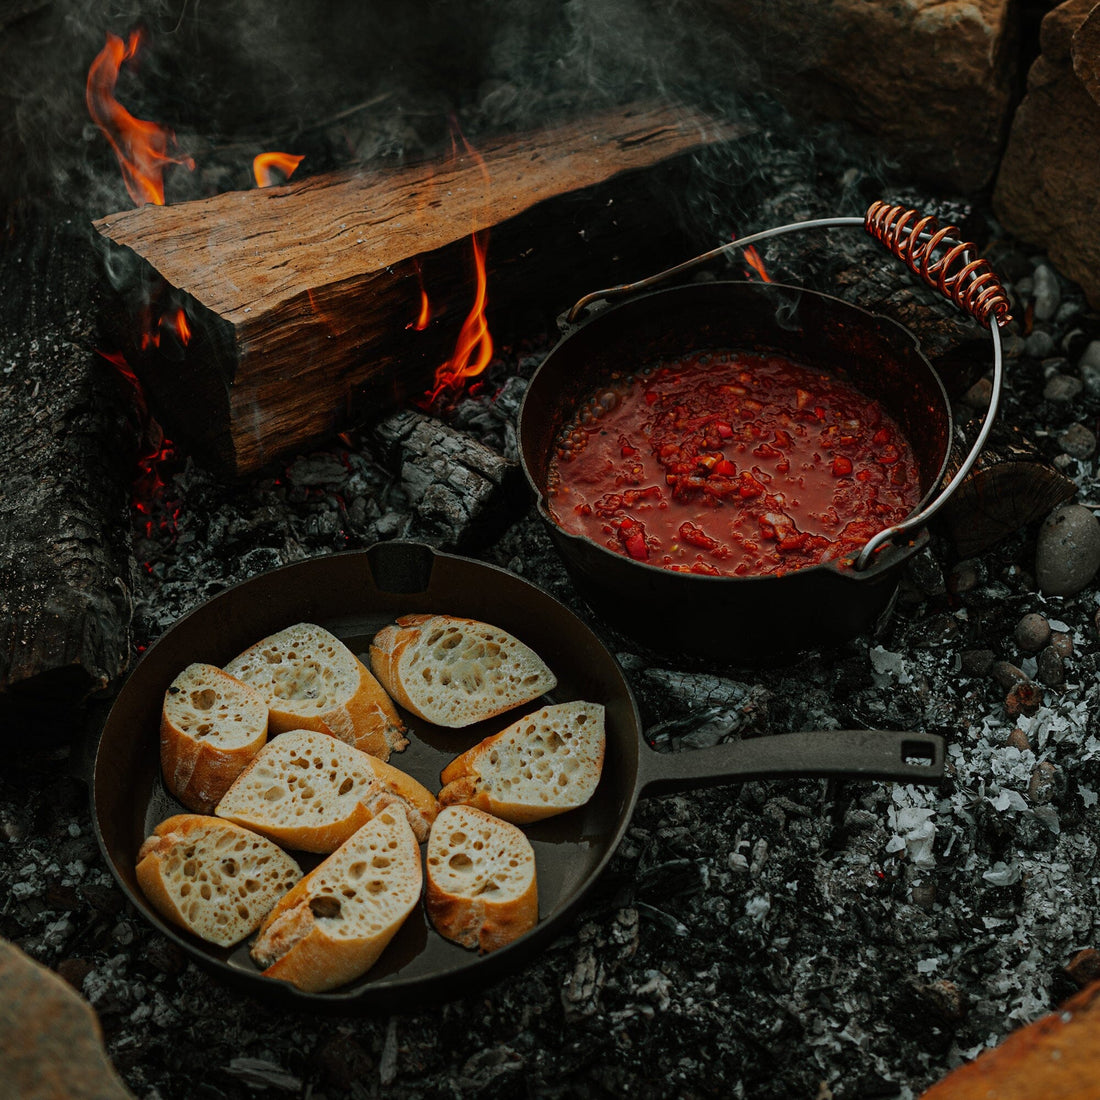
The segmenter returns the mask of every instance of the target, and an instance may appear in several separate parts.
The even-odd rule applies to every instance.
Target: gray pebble
[[[1035,612],[1024,615],[1016,626],[1014,635],[1016,643],[1021,650],[1027,653],[1036,653],[1049,643],[1051,632],[1051,628],[1046,618]]]
[[[1055,374],[1047,382],[1043,392],[1044,399],[1056,402],[1068,402],[1077,397],[1083,391],[1083,383],[1079,378],[1062,374]]]
[[[992,394],[992,380],[982,377],[963,395],[962,402],[968,407],[975,410],[984,410],[988,408]]]
[[[1100,523],[1088,508],[1079,504],[1070,504],[1056,509],[1042,524],[1037,541],[1035,565],[1036,577],[1041,591],[1046,595],[1072,595],[1087,586],[1100,568]]]
[[[1100,364],[1088,364],[1082,363],[1079,367],[1079,373],[1086,391],[1091,396],[1100,396]]]
[[[1026,347],[1026,341],[1018,335],[1010,332],[1008,335],[1002,337],[1002,347],[1005,358],[1010,359],[1016,359],[1020,357],[1024,354]]]
[[[1049,686],[1058,686],[1065,682],[1064,659],[1053,646],[1048,646],[1038,655],[1036,677],[1039,682]]]
[[[1053,270],[1045,264],[1040,264],[1035,269],[1033,276],[1034,302],[1034,315],[1037,319],[1046,321],[1052,319],[1055,315],[1061,302],[1061,292],[1057,276]]]
[[[1018,667],[1007,661],[1002,660],[991,663],[990,672],[997,683],[1005,690],[1009,690],[1016,685],[1027,681],[1027,675]]]
[[[1073,457],[1082,460],[1088,459],[1095,453],[1097,446],[1097,439],[1094,433],[1084,425],[1077,423],[1071,425],[1057,436],[1057,441],[1064,451]]]
[[[1100,370],[1100,340],[1092,340],[1086,347],[1079,361],[1079,368],[1083,368],[1088,367]]]
[[[1026,352],[1031,358],[1042,359],[1050,355],[1055,350],[1055,342],[1050,333],[1041,329],[1035,329],[1026,340]]]

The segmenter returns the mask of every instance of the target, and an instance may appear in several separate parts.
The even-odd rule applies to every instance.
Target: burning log
[[[70,710],[91,692],[104,688],[128,665],[131,576],[127,498],[136,443],[122,394],[109,365],[93,353],[99,268],[87,240],[59,220],[50,223],[34,218],[19,223],[0,254],[3,293],[0,297],[0,392],[6,412],[0,437],[0,729],[13,734],[31,730],[39,741],[55,722],[59,733],[69,734]]]
[[[479,153],[442,157],[430,163],[319,175],[290,184],[164,207],[150,205],[99,220],[95,228],[117,247],[110,264],[116,274],[132,260],[122,290],[131,297],[155,285],[162,313],[182,306],[193,335],[188,344],[170,338],[133,360],[161,422],[199,457],[241,474],[431,385],[433,372],[450,354],[472,294],[467,239],[492,227],[487,292],[494,325],[509,310],[529,321],[532,302],[542,310],[544,321],[588,290],[643,273],[656,262],[682,258],[688,250],[671,216],[654,217],[691,151],[736,137],[739,131],[682,109],[632,108],[484,143]]]
[[[431,417],[414,411],[401,411],[381,421],[374,427],[374,436],[381,459],[398,473],[401,486],[413,503],[410,523],[403,535],[423,540],[442,549],[468,550],[499,535],[521,513],[526,502],[526,494],[518,466],[472,438]]]
[[[1059,471],[1044,458],[1036,445],[1014,427],[996,424],[987,443],[971,471],[941,512],[940,523],[962,558],[975,556],[1022,527],[1043,517],[1075,495],[1076,487],[1072,479]],[[949,478],[959,468],[977,431],[978,424],[973,421],[958,430],[960,438],[953,449],[947,472]]]

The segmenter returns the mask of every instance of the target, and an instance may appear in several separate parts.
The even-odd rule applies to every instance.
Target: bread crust
[[[427,848],[425,907],[433,926],[444,938],[486,954],[509,944],[535,926],[538,920],[538,891],[534,852],[522,831],[510,824],[470,806],[455,806],[442,810],[433,827]],[[469,863],[468,871],[455,875],[450,864],[458,859]],[[454,836],[468,836],[468,844],[453,843]]]
[[[228,788],[268,740],[268,712],[266,703],[254,688],[215,666],[195,662],[178,675],[166,692],[162,709],[160,729],[160,754],[162,774],[167,790],[187,808],[201,814],[209,814]],[[217,744],[219,720],[228,727],[231,716],[237,717],[230,739],[241,743],[230,746]],[[198,695],[208,696],[202,708],[187,703]]]
[[[459,729],[529,702],[556,686],[556,677],[538,654],[508,632],[487,623],[451,615],[417,614],[402,616],[376,634],[368,651],[372,671],[393,699],[410,712],[434,724]]]
[[[254,932],[282,894],[302,877],[297,863],[272,842],[231,822],[199,814],[180,814],[162,821],[140,847],[135,874],[143,894],[164,918],[187,931],[222,946],[230,946]],[[173,866],[186,861],[187,852],[204,838],[225,837],[229,842],[221,853],[213,851],[181,885]],[[256,858],[263,858],[269,869],[258,889],[239,888],[256,869]],[[222,866],[231,857],[239,864],[231,883],[223,883]],[[222,904],[231,907],[228,919],[218,928],[210,912]],[[198,894],[204,882],[215,887],[212,898],[204,899]],[[238,905],[250,910],[249,918],[237,910]],[[195,905],[200,907],[194,916],[187,911]],[[233,848],[244,840],[242,852]],[[182,895],[182,886],[190,888],[187,896]],[[237,889],[222,889],[227,885]]]
[[[522,718],[458,756],[441,773],[442,788],[437,799],[441,807],[463,804],[472,806],[517,825],[529,824],[580,807],[592,796],[601,776],[606,747],[603,706],[579,701],[549,706]],[[562,743],[560,749],[553,748],[553,737]]]
[[[265,976],[285,981],[306,992],[324,992],[340,987],[363,975],[372,967],[419,901],[422,885],[420,851],[405,815],[387,810],[367,824],[285,895],[268,915],[250,952]],[[372,892],[370,875],[384,877],[391,866],[388,889]],[[379,858],[390,859],[387,869],[374,870],[374,861]],[[358,878],[352,869],[357,863],[370,865]],[[339,914],[328,914],[325,903],[338,907]],[[348,897],[345,888],[354,889],[354,897]]]
[[[392,806],[406,816],[418,841],[425,840],[439,807],[433,795],[410,776],[368,754],[314,730],[297,730],[278,735],[253,759],[222,798],[215,811],[218,816],[255,831],[283,846],[313,853],[331,853],[381,811]],[[350,788],[341,795],[342,784]]]
[[[270,729],[273,734],[304,728],[325,733],[383,760],[408,746],[403,722],[388,694],[368,668],[335,635],[313,623],[299,623],[260,640],[229,662],[226,669],[252,685],[263,695],[270,709]],[[305,678],[318,666],[342,684],[338,698],[323,703],[320,695],[296,697],[286,686],[298,669]]]

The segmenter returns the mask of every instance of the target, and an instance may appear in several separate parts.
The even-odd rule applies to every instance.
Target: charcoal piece
[[[69,735],[71,711],[92,692],[106,688],[125,668],[130,656],[131,595],[134,565],[130,547],[128,496],[136,458],[137,432],[130,419],[131,397],[119,384],[115,368],[95,352],[99,269],[85,232],[57,214],[23,213],[0,243],[0,399],[6,412],[0,427],[0,728],[9,739]]]
[[[412,409],[394,414],[376,425],[373,436],[381,461],[393,469],[410,503],[411,513],[402,535],[424,541],[440,549],[470,550],[484,544],[502,532],[521,513],[525,498],[519,467],[477,441],[434,418]]]

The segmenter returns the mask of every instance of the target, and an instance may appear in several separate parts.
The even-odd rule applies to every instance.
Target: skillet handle
[[[646,748],[639,757],[639,795],[644,796],[779,776],[864,778],[921,783],[937,782],[943,778],[945,749],[943,738],[935,734],[884,730],[817,730],[724,743],[711,748],[675,753],[661,753]]]

